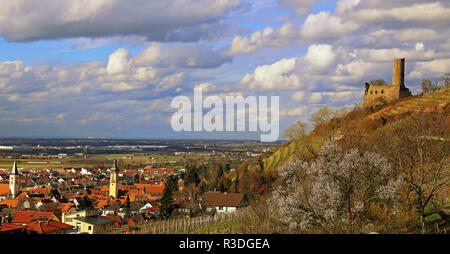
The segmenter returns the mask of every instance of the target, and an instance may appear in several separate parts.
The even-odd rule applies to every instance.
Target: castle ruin
[[[375,85],[365,82],[365,89],[364,100],[363,104],[364,108],[368,108],[380,105],[384,105],[395,101],[401,98],[411,95],[410,90],[405,86],[404,82],[404,78],[405,58],[399,59],[394,59],[392,85]]]

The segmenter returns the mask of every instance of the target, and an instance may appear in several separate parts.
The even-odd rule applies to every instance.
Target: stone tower
[[[17,168],[17,165],[15,159],[14,162],[9,178],[9,191],[10,197],[11,199],[15,199],[17,197],[19,190],[18,178],[19,176]]]
[[[117,174],[119,169],[117,165],[117,160],[114,160],[113,167],[111,168],[110,177],[110,183],[109,192],[109,196],[116,198],[118,197],[118,185]]]
[[[405,58],[400,58],[402,59],[394,59],[393,72],[393,74],[392,85],[395,86],[405,87],[404,80],[404,72],[405,62]]]
[[[410,90],[405,86],[404,81],[405,57],[400,59],[394,59],[392,85],[376,85],[370,84],[366,82],[365,85],[364,102],[363,104],[364,108],[369,108],[394,102],[404,97],[411,95]]]

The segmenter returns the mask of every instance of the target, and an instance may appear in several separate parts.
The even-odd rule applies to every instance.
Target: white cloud
[[[180,72],[179,73],[175,73],[171,75],[164,77],[159,83],[156,90],[159,91],[164,91],[172,88],[178,85],[182,82],[184,77],[184,73]]]
[[[423,43],[416,43],[413,48],[407,49],[396,48],[382,49],[357,49],[354,51],[356,58],[360,59],[364,59],[369,61],[382,62],[391,62],[395,58],[405,58],[409,61],[420,61],[429,60],[448,57],[450,56],[450,52],[437,52],[433,50],[425,50],[425,47]]]
[[[312,41],[321,41],[336,38],[354,33],[360,26],[352,21],[346,21],[342,20],[339,16],[332,15],[329,11],[322,11],[316,14],[312,14],[308,15],[304,23],[300,29],[300,35],[303,40]]]
[[[304,106],[302,107],[296,108],[287,112],[288,115],[291,116],[300,116],[306,114],[308,110],[308,107]]]
[[[427,78],[436,78],[443,74],[448,73],[450,69],[450,58],[445,58],[447,59],[440,59],[429,61],[421,62],[417,62],[414,66],[413,70],[407,75],[407,78],[413,78],[411,79],[418,78],[416,79]]]
[[[291,99],[297,102],[303,102],[304,98],[305,100],[306,94],[304,91],[299,91],[295,93],[294,93],[291,98],[293,98]]]
[[[357,10],[349,15],[351,18],[358,21],[371,24],[378,23],[386,23],[391,21],[408,22],[412,25],[413,23],[420,22],[446,22],[450,21],[450,8],[447,8],[438,2],[433,2],[431,3],[417,3],[412,5],[386,9],[380,8],[368,8]]]
[[[215,30],[219,25],[222,29],[224,25],[220,23],[221,19],[230,12],[241,5],[240,0],[188,0],[158,1],[136,0],[132,2],[127,1],[91,0],[78,1],[66,0],[42,0],[38,2],[33,0],[22,0],[12,1],[2,0],[0,11],[0,34],[10,41],[31,41],[35,40],[86,37],[102,37],[120,35],[134,35],[143,36],[155,41],[198,41],[199,39],[212,38],[219,35]]]
[[[328,67],[334,60],[335,59],[335,55],[333,51],[332,52],[332,47],[331,45],[321,44],[313,44],[308,47],[307,55],[306,53],[306,59],[307,59],[313,64],[319,67],[324,68]]]
[[[118,49],[109,56],[106,68],[108,74],[112,75],[119,74],[129,71],[130,68],[132,64],[129,59],[129,52],[127,49],[121,48],[119,49]]]
[[[311,95],[309,99],[309,102],[312,103],[320,103],[322,100],[322,94],[318,92],[313,92],[315,93],[311,93]]]
[[[203,93],[205,93],[212,92],[217,90],[217,87],[213,84],[206,82],[205,83],[201,83],[195,86],[195,88],[201,88]]]
[[[240,54],[250,54],[255,52],[262,47],[277,47],[294,43],[298,42],[299,38],[298,32],[294,25],[290,22],[286,22],[281,26],[277,28],[270,27],[266,27],[265,29],[256,31],[252,33],[250,37],[240,36],[235,36],[232,40],[230,47],[224,53],[230,56]]]
[[[292,72],[295,70],[296,64],[296,58],[290,58],[288,59],[283,59],[274,63],[270,65],[266,65],[260,66],[255,69],[254,73],[250,74],[245,74],[241,79],[240,83],[246,85],[251,89],[270,90],[283,90],[298,89],[302,87],[302,83],[297,75]]]
[[[57,114],[56,118],[59,119],[64,119],[66,117],[67,113],[60,113],[58,114]]]

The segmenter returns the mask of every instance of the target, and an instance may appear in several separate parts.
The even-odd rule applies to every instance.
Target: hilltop
[[[448,231],[450,202],[448,195],[450,191],[449,179],[450,175],[448,164],[450,135],[450,88],[443,88],[432,93],[406,97],[386,105],[373,108],[364,108],[356,107],[350,111],[334,110],[326,107],[314,113],[313,122],[317,124],[311,133],[285,143],[261,156],[250,163],[241,165],[238,171],[230,175],[234,182],[239,182],[239,190],[255,201],[252,208],[261,219],[253,224],[262,232],[277,230],[291,232],[353,232],[353,216],[361,216],[362,221],[370,221],[361,232],[402,233],[440,233]],[[301,228],[298,220],[307,222],[312,217],[303,217],[312,212],[319,214],[321,207],[327,207],[323,214],[329,211],[336,211],[335,218],[321,224],[325,217],[318,216],[313,218],[318,224],[309,229]],[[379,181],[380,172],[367,170],[371,164],[359,164],[364,158],[371,158],[375,169],[390,172],[386,179]],[[391,189],[392,195],[376,197],[377,191]],[[391,201],[383,201],[381,197],[396,197]],[[323,202],[323,198],[332,199],[338,203]],[[361,197],[362,206],[357,207],[355,202]],[[362,209],[362,213],[351,213],[356,208]],[[331,150],[336,151],[332,156],[326,157]],[[391,204],[396,208],[395,214],[390,209]],[[332,228],[328,228],[329,222],[336,223]],[[325,121],[315,121],[318,115]],[[361,186],[368,186],[367,193],[360,192],[366,190]],[[388,184],[384,181],[396,181]],[[318,152],[324,146],[325,150]],[[329,147],[339,147],[334,150]],[[350,174],[348,168],[353,168]],[[334,141],[325,145],[330,140]]]
[[[306,157],[312,152],[317,151],[325,141],[327,135],[330,131],[336,140],[345,138],[345,135],[351,135],[345,127],[353,126],[351,133],[359,132],[364,136],[369,136],[375,131],[380,128],[387,128],[390,123],[406,118],[411,115],[418,112],[430,112],[441,109],[448,109],[450,102],[450,88],[445,88],[430,94],[420,95],[407,97],[393,103],[373,109],[355,109],[342,116],[332,119],[329,123],[324,126],[317,126],[312,133],[305,137],[287,142],[267,153],[263,155],[262,159],[264,163],[264,170],[271,171],[275,170],[281,165],[295,156]]]

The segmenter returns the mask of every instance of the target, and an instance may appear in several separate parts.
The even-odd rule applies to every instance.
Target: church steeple
[[[14,199],[15,199],[18,194],[19,190],[18,177],[19,177],[17,167],[16,161],[14,159],[14,163],[9,177],[9,189],[10,189],[9,193],[11,198]]]
[[[111,169],[111,171],[117,172],[119,169],[117,164],[117,160],[115,158],[113,164],[113,165]]]
[[[15,159],[13,165],[11,172],[11,174],[17,175],[18,173],[16,161]]]

